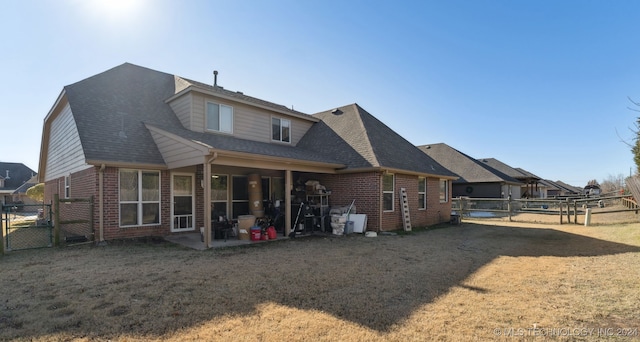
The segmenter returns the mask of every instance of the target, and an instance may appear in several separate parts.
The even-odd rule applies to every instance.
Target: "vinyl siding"
[[[203,155],[202,151],[196,149],[177,142],[169,137],[153,131],[151,131],[152,136],[157,145],[159,150],[163,156],[168,167],[172,169],[187,166],[199,164],[203,163]]]
[[[206,132],[205,111],[207,102],[211,102],[233,107],[233,135],[238,138],[269,143],[279,143],[271,141],[271,117],[288,118],[291,122],[291,145],[296,145],[313,123],[293,117],[288,117],[284,115],[264,109],[252,107],[248,105],[241,104],[226,100],[198,94],[193,94],[191,103],[192,107],[190,129],[197,132]],[[210,134],[226,134],[212,132]]]
[[[52,121],[50,131],[50,137],[48,146],[46,163],[45,168],[45,182],[51,180],[68,175],[91,167],[92,166],[86,164],[84,154],[76,125],[69,104],[66,104],[59,115]]]
[[[192,129],[193,120],[191,119],[192,107],[192,98],[193,98],[191,94],[186,94],[171,102],[170,105],[172,109],[182,124],[186,129]]]

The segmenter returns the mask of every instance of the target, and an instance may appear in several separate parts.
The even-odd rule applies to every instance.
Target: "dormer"
[[[269,143],[291,145],[295,146],[311,126],[320,120],[312,116],[296,111],[287,107],[245,95],[241,92],[227,90],[216,84],[208,85],[175,76],[175,84],[176,94],[170,98],[166,100],[184,127],[195,132],[228,135],[238,138]]]

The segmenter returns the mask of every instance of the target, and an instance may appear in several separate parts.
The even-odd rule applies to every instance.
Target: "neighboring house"
[[[575,196],[575,195],[579,196],[582,194],[583,190],[582,188],[570,185],[564,182],[558,180],[554,182],[566,190],[566,195],[571,196]]]
[[[424,152],[440,164],[458,175],[460,178],[453,181],[452,190],[453,197],[457,197],[464,196],[478,198],[507,198],[510,194],[512,199],[519,199],[521,187],[522,183],[516,179],[488,166],[484,163],[465,154],[443,143],[417,146]]]
[[[521,190],[521,198],[539,198],[544,195],[544,188],[538,182],[542,179],[522,169],[516,169],[494,158],[483,158],[478,160],[484,164],[508,176],[516,179],[522,183]]]
[[[594,183],[593,184],[589,184],[584,187],[583,194],[588,197],[594,196],[598,197],[601,193],[601,189],[599,185],[600,184]]]
[[[367,229],[372,230],[392,230],[402,228],[399,188],[406,188],[412,225],[423,226],[449,221],[451,209],[451,181],[457,177],[356,104],[313,115],[307,114],[220,87],[193,81],[177,76],[126,63],[112,69],[65,87],[45,118],[42,137],[39,172],[39,180],[45,183],[45,199],[50,202],[56,194],[62,197],[93,197],[96,240],[171,234],[192,231],[202,227],[208,238],[213,220],[221,216],[236,218],[249,213],[259,201],[249,201],[252,194],[248,187],[259,180],[263,204],[280,203],[285,212],[284,233],[289,234],[295,215],[293,203],[306,199],[296,197],[298,188],[311,180],[318,181],[330,191],[329,206],[346,206],[355,201],[358,214],[367,214]]]
[[[581,191],[577,191],[574,187],[570,186],[565,183],[558,181],[554,181],[542,179],[540,183],[547,187],[547,197],[560,197],[577,196],[581,195]]]
[[[0,162],[0,194],[2,204],[21,203],[30,203],[31,200],[25,195],[26,189],[38,183],[30,183],[30,181],[36,174],[32,169],[21,163]]]

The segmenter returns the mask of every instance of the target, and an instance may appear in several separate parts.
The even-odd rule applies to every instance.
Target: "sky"
[[[495,158],[511,166],[520,167],[542,178],[582,187],[595,178],[598,182],[636,172],[629,144],[633,142],[636,118],[640,116],[631,100],[640,101],[640,48],[637,21],[640,1],[537,1],[487,0],[469,1],[277,0],[24,0],[4,1],[0,13],[0,70],[4,80],[1,84],[0,162],[21,162],[37,172],[43,121],[64,87],[127,62],[206,83],[213,83],[213,69],[218,71],[218,85],[310,114],[356,103],[415,145],[445,143],[474,158]]]

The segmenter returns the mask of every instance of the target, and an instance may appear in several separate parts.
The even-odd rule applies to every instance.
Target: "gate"
[[[53,246],[53,237],[52,212],[50,204],[36,204],[32,205],[26,204],[7,204],[2,206],[2,230],[4,238],[0,247],[5,247],[6,251],[48,247]]]
[[[55,207],[54,208],[54,221],[57,223],[54,232],[54,245],[64,244],[67,245],[94,241],[93,212],[93,197],[85,198],[74,198],[62,199],[55,193],[54,198]]]

